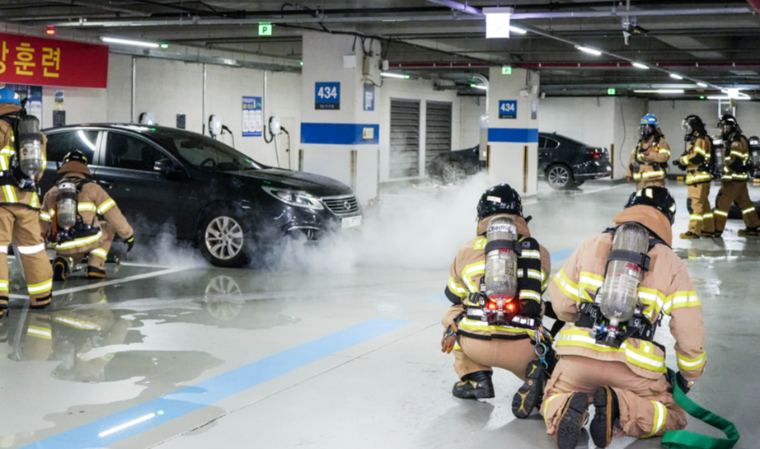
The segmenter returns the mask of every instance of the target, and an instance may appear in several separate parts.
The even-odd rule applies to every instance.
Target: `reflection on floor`
[[[554,448],[539,415],[517,422],[510,412],[510,398],[519,381],[501,372],[495,374],[497,398],[480,402],[456,400],[449,392],[455,380],[451,357],[439,353],[440,319],[447,304],[426,300],[441,294],[454,250],[471,236],[476,194],[420,189],[386,196],[379,220],[406,217],[415,244],[394,246],[403,235],[379,235],[397,258],[353,253],[354,268],[331,271],[327,257],[319,270],[268,272],[143,264],[108,266],[108,280],[92,283],[76,276],[56,287],[54,306],[41,312],[24,309],[23,290],[13,290],[11,317],[0,322],[0,400],[6,410],[0,423],[0,448],[38,447],[185,448],[217,447],[448,448],[467,446]],[[744,224],[731,220],[724,239],[676,240],[673,248],[688,265],[706,312],[708,370],[690,395],[700,403],[737,423],[742,439],[737,447],[751,448],[760,435],[757,416],[760,393],[752,387],[760,365],[756,275],[760,270],[760,239],[739,238],[736,233]],[[540,189],[538,197],[525,207],[534,235],[557,256],[608,225],[631,191],[631,186],[591,181],[570,194]],[[612,447],[659,448],[659,440],[617,440]],[[415,224],[421,221],[431,228],[442,226],[457,231],[423,233]],[[671,349],[673,341],[666,326],[659,330],[657,339]],[[686,188],[671,186],[680,208],[685,204]],[[17,267],[11,263],[12,286],[23,285]],[[686,230],[687,215],[679,212],[674,228]],[[712,432],[692,419],[690,430]],[[435,213],[421,206],[441,203]],[[593,447],[586,434],[579,447]],[[676,367],[672,349],[668,354],[668,365]]]

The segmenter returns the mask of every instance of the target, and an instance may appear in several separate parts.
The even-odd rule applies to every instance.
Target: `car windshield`
[[[191,132],[162,130],[157,129],[150,133],[150,137],[186,162],[198,168],[215,171],[228,171],[262,169],[262,166],[243,154],[221,142],[205,136]]]

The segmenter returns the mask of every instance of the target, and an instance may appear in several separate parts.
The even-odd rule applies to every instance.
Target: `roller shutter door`
[[[452,124],[452,104],[448,102],[437,102],[427,101],[426,106],[426,127],[425,150],[425,156],[426,166],[433,158],[442,153],[446,153],[452,150],[451,144]]]
[[[394,179],[420,176],[419,163],[419,141],[420,107],[419,101],[391,99],[391,118],[390,131],[391,137],[389,178]]]

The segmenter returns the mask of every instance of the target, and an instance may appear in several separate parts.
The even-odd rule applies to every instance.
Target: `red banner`
[[[107,88],[107,83],[109,46],[101,45],[0,33],[0,83],[70,87]]]

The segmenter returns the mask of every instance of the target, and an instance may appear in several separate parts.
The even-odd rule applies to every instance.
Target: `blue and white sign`
[[[315,82],[315,109],[320,110],[340,110],[340,82]]]
[[[258,97],[242,96],[242,137],[258,137],[262,136],[263,119],[262,102],[262,98]]]
[[[499,119],[516,119],[517,115],[517,100],[499,100]]]
[[[364,96],[363,111],[375,111],[375,87],[372,83],[368,83],[364,85]]]

